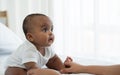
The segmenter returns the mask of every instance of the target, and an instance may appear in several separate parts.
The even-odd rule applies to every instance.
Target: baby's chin
[[[48,43],[44,46],[48,47],[52,45],[54,43],[52,42],[50,43]]]
[[[48,45],[52,45],[53,44],[53,40],[49,40],[48,43]]]
[[[47,45],[50,46],[54,43],[52,42]]]

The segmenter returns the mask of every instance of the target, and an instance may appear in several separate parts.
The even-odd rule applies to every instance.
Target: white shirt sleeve
[[[35,50],[25,50],[27,51],[23,52],[22,57],[22,64],[29,62],[36,62],[37,64],[38,60],[37,54]]]

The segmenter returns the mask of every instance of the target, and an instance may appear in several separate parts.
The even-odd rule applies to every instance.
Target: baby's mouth
[[[53,40],[53,38],[49,38],[49,40],[47,41],[52,42]]]

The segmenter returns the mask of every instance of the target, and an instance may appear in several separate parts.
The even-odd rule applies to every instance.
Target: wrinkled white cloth
[[[0,51],[1,49],[0,53],[2,50],[11,51],[16,50],[19,45],[23,43],[23,39],[22,41],[14,32],[11,31],[13,30],[11,30],[4,25],[5,24],[0,23]]]
[[[47,64],[48,60],[54,56],[55,54],[55,53],[52,49],[51,47],[46,47],[45,50],[45,55],[43,56],[37,49],[33,44],[28,41],[26,41],[21,45],[20,46],[15,52],[14,50],[14,52],[7,60],[5,68],[6,67],[18,67],[25,68],[26,70],[24,63],[30,62],[34,62],[37,63],[40,68],[44,67],[43,66]]]

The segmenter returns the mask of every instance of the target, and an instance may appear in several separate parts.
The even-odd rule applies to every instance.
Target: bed
[[[7,26],[1,23],[0,24],[0,75],[4,75],[4,69],[5,71],[4,64],[6,59],[19,45],[23,42],[13,31],[12,33],[12,29],[11,31],[8,27],[5,27]]]

